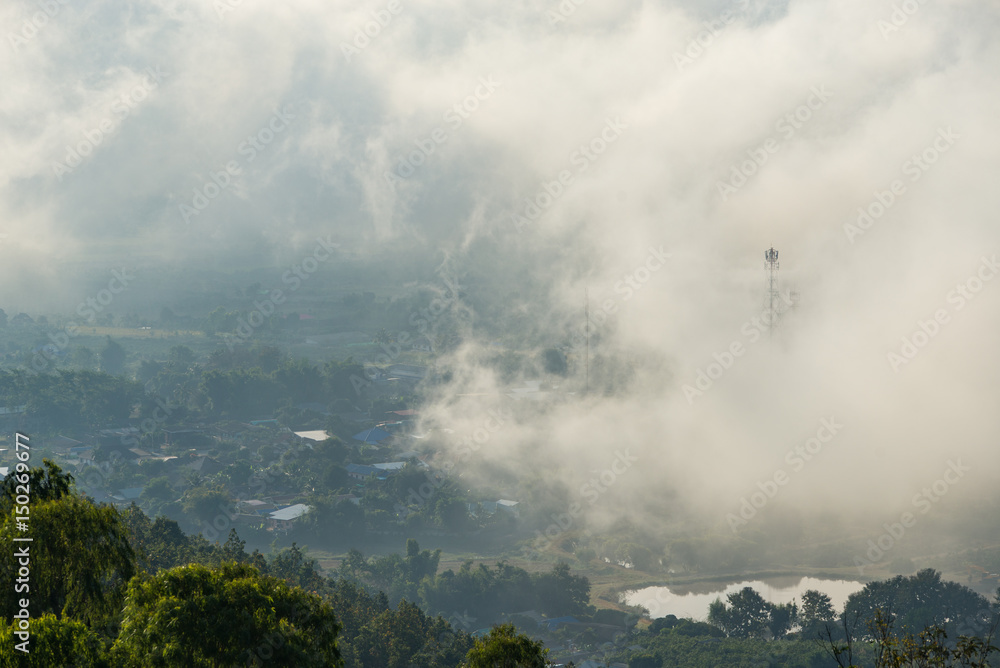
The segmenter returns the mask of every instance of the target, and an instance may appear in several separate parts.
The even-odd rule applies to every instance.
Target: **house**
[[[267,513],[276,510],[275,504],[269,502],[256,499],[251,499],[237,502],[237,508],[242,514],[263,516]]]
[[[350,477],[359,480],[366,480],[374,477],[380,474],[380,470],[372,466],[353,464],[347,464],[345,468]]]
[[[138,464],[145,460],[150,459],[154,456],[150,452],[137,448],[132,448],[128,451],[134,456],[131,460],[133,463]]]
[[[177,447],[197,447],[205,444],[204,430],[200,428],[183,427],[164,429],[162,430],[165,437],[165,444]]]
[[[295,435],[300,438],[312,441],[319,442],[326,440],[332,436],[326,430],[311,430],[309,431],[302,431],[294,432]]]
[[[579,620],[572,616],[565,616],[556,618],[545,619],[538,623],[540,627],[545,627],[546,631],[551,632],[557,630],[560,626],[570,624],[575,625],[580,624]]]
[[[286,531],[290,529],[293,522],[309,512],[310,506],[303,504],[295,504],[271,512],[268,517],[272,526],[275,530],[281,530]]]
[[[97,466],[97,463],[94,457],[93,448],[80,452],[76,455],[80,463],[77,472],[82,471],[87,467]]]
[[[403,364],[393,364],[388,367],[387,372],[387,376],[391,378],[397,378],[413,380],[422,380],[426,375],[427,367]]]
[[[188,468],[204,476],[212,476],[220,472],[225,468],[223,464],[208,456],[199,456],[194,459],[194,461],[188,464]]]
[[[246,425],[237,421],[231,420],[215,424],[211,431],[213,436],[219,439],[228,440],[239,440],[246,433]]]
[[[511,514],[515,517],[519,517],[519,502],[505,499],[501,499],[496,502],[496,510],[502,510]]]
[[[359,432],[352,437],[355,440],[368,444],[377,444],[391,437],[391,434],[387,431],[379,427],[373,427],[369,429]]]
[[[421,336],[413,340],[411,344],[411,349],[415,351],[426,352],[430,353],[433,352],[433,343],[426,337]]]
[[[114,446],[136,442],[141,435],[139,429],[134,427],[118,427],[120,428],[104,429],[97,432],[94,439],[98,444],[108,446]],[[122,449],[127,450],[127,446]]]
[[[72,453],[74,448],[87,447],[80,441],[60,435],[45,440],[45,445],[54,450],[59,451],[68,451]]]
[[[519,517],[519,503],[515,501],[501,499],[497,501],[482,501],[478,503],[478,507],[484,514],[493,515],[499,510],[509,513],[515,517]],[[477,512],[477,504],[468,504],[470,514]]]
[[[398,471],[405,467],[406,462],[398,461],[400,462],[390,462],[373,464],[373,467],[384,473],[390,473]]]

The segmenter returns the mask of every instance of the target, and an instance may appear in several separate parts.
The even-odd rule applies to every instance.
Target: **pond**
[[[782,576],[729,583],[711,582],[652,587],[627,592],[622,596],[628,604],[646,607],[653,618],[672,614],[680,618],[687,617],[702,621],[707,618],[709,605],[718,597],[725,601],[728,594],[738,591],[747,586],[752,587],[768,601],[774,603],[789,603],[794,599],[801,605],[801,594],[809,589],[817,590],[830,596],[834,609],[839,612],[843,607],[849,595],[863,588],[865,583],[847,580],[794,576]]]

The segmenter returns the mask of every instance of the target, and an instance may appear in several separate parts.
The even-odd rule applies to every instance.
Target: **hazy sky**
[[[658,504],[673,489],[722,517],[780,468],[790,474],[777,502],[827,509],[846,502],[887,521],[958,458],[974,468],[954,488],[983,489],[997,471],[996,327],[1000,324],[1000,280],[984,280],[1000,248],[997,127],[1000,5],[969,0],[887,2],[655,2],[436,0],[373,2],[192,0],[77,2],[11,0],[1,4],[3,90],[0,94],[0,298],[23,309],[55,295],[75,304],[90,288],[66,279],[79,262],[98,266],[282,264],[327,234],[363,257],[392,242],[434,258],[445,252],[496,294],[529,283],[534,291],[510,298],[541,328],[561,332],[589,288],[592,310],[609,310],[603,346],[645,360],[628,396],[563,406],[525,424],[509,424],[491,436],[492,453],[533,457],[561,471],[572,490],[630,445],[643,463],[628,470],[630,495],[594,505],[610,513]],[[772,245],[781,251],[780,286],[798,292],[798,305],[772,337],[754,337],[764,298],[763,251]],[[844,426],[800,472],[784,458],[832,416]],[[683,390],[736,342],[744,351],[700,396]],[[890,360],[936,311],[940,322],[910,362]],[[486,413],[459,403],[446,417],[459,433],[472,433]],[[486,372],[472,374],[450,390],[497,390]],[[951,291],[970,280],[969,298]],[[872,214],[858,227],[859,206]],[[474,356],[475,340],[458,355]]]

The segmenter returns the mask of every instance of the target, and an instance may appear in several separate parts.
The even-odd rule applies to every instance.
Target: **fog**
[[[784,522],[816,534],[838,531],[864,541],[908,509],[939,541],[970,530],[955,518],[987,511],[997,500],[996,331],[1000,324],[998,142],[999,7],[969,0],[893,3],[503,2],[499,1],[297,2],[294,8],[254,0],[60,3],[4,2],[0,140],[1,298],[7,313],[71,311],[122,266],[135,270],[135,288],[122,305],[170,303],[183,275],[264,268],[279,273],[328,236],[360,270],[376,275],[403,261],[421,284],[444,291],[433,271],[446,258],[463,292],[444,318],[461,314],[462,346],[438,362],[451,380],[433,389],[423,424],[449,448],[437,459],[510,493],[552,488],[581,505],[595,528],[629,522],[653,534],[697,519],[703,529],[728,534],[743,501],[782,471],[788,478],[741,530]],[[501,379],[487,361],[497,350],[567,350],[570,375]],[[773,329],[754,322],[766,311],[764,250],[780,251],[779,292],[792,301]],[[557,386],[543,401],[505,399],[512,388],[529,379]],[[960,465],[925,514],[912,497]],[[591,388],[583,381],[585,296],[591,317]],[[824,428],[822,447],[789,456]],[[614,483],[586,487],[608,469]],[[489,411],[508,411],[500,426]]]

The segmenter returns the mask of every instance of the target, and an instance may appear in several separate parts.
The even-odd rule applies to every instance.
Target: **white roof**
[[[510,507],[514,506],[519,505],[519,502],[510,500],[501,499],[496,502],[498,506],[499,505]]]
[[[399,470],[405,467],[406,462],[388,462],[386,463],[381,463],[373,464],[373,467],[383,471],[394,470]]]
[[[323,430],[311,430],[307,431],[302,431],[294,432],[295,435],[301,438],[307,439],[319,442],[330,438],[329,433]]]
[[[307,513],[311,508],[305,504],[295,504],[272,512],[268,515],[270,519],[279,520],[293,520]]]

